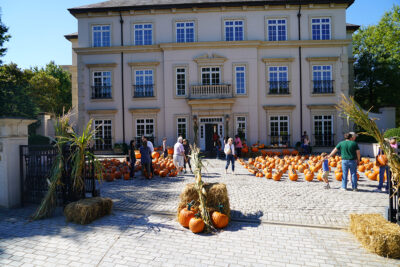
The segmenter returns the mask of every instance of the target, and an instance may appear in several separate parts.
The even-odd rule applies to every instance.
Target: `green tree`
[[[35,103],[34,103],[27,90],[32,73],[29,71],[23,71],[17,67],[17,65],[13,63],[0,66],[0,116],[21,117],[31,118],[35,118],[37,114],[38,110]]]
[[[8,49],[3,47],[4,43],[8,41],[11,36],[7,34],[8,30],[8,26],[7,28],[2,22],[0,16],[0,57],[3,57],[5,54],[7,50]],[[2,64],[3,63],[1,59],[0,60],[0,64]],[[1,17],[1,13],[0,15]]]
[[[353,53],[356,60],[354,65],[355,81],[355,100],[365,109],[369,109],[372,105],[375,110],[384,106],[393,106],[398,107],[398,99],[400,99],[400,64],[400,6],[394,5],[392,9],[385,13],[377,25],[363,27],[353,35]],[[399,113],[399,107],[396,112]]]

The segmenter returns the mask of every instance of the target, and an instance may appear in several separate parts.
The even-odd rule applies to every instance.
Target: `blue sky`
[[[15,62],[22,68],[28,68],[32,66],[43,66],[53,59],[57,64],[66,65],[71,64],[71,45],[64,37],[65,34],[71,33],[77,31],[77,23],[75,18],[68,12],[67,8],[74,7],[99,2],[103,0],[39,0],[35,1],[29,0],[0,0],[1,14],[2,22],[9,27],[9,33],[13,36],[6,45],[8,48],[7,55],[2,59],[6,63]],[[368,25],[377,23],[385,11],[389,10],[395,4],[400,5],[400,0],[355,0],[355,2],[347,11],[347,22],[360,25]]]

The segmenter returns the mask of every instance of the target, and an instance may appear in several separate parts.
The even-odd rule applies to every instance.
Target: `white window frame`
[[[133,26],[133,30],[134,32],[133,37],[134,45],[153,45],[154,42],[153,38],[154,34],[153,23],[134,23]],[[151,43],[145,43],[146,39],[145,38],[145,31],[151,30],[151,39],[150,37]],[[137,41],[136,35],[138,31],[142,32],[142,37],[140,41]],[[139,29],[136,29],[136,26],[140,26],[143,28]],[[148,25],[152,26],[149,28],[145,28],[146,26],[150,26]]]
[[[236,130],[235,135],[239,133],[239,129],[244,129],[243,134],[244,132],[244,139],[247,140],[247,117],[245,116],[236,116],[235,119],[235,128]],[[241,127],[240,124],[244,124],[244,127]]]
[[[196,22],[194,21],[176,21],[175,24],[175,28],[176,42],[179,43],[184,43],[195,42],[196,38]],[[180,41],[178,35],[178,31],[179,29],[183,29],[183,33],[184,37],[183,36],[183,41]],[[193,31],[193,39],[191,40],[188,39],[188,32],[186,32],[190,29],[194,30]],[[178,24],[183,24],[183,26],[178,26]],[[187,24],[191,24],[189,23],[194,24],[191,26]]]
[[[200,73],[201,79],[201,84],[204,85],[220,85],[221,83],[221,78],[222,80],[221,74],[222,74],[220,66],[202,66],[201,69],[201,75]],[[208,73],[210,75],[209,80],[209,84],[204,84],[203,81],[203,75],[204,73]],[[215,74],[218,73],[219,75],[219,82],[217,83],[213,83],[213,77],[212,79],[213,74]],[[204,69],[209,69],[209,71],[204,71]],[[212,70],[214,69],[219,69],[217,70]]]
[[[188,118],[186,117],[177,117],[176,120],[177,130],[177,134],[178,138],[180,136],[180,132],[179,129],[180,125],[184,125],[185,129],[184,130],[184,137],[183,135],[181,136],[185,139],[188,139]]]
[[[92,25],[91,30],[92,28],[92,47],[110,47],[111,45],[111,25],[109,24],[103,24],[101,25]],[[100,34],[100,39],[99,44],[96,43],[95,36],[95,32],[99,32]],[[108,31],[108,43],[104,43],[104,34],[107,33]],[[103,27],[108,27],[107,31],[103,29]],[[96,27],[100,27],[100,29],[99,30],[95,30]]]
[[[311,18],[311,39],[314,40],[331,40],[332,38],[332,19],[329,17],[315,17]],[[327,38],[323,38],[324,34],[323,33],[323,25],[327,25],[328,23],[329,27],[328,26],[329,33],[329,37]],[[318,36],[314,36],[314,31],[313,26],[315,26],[315,25],[319,26],[318,33],[319,31],[319,38],[313,38],[316,37]],[[328,20],[328,22],[324,22],[321,20]],[[313,20],[319,20],[318,22],[314,22]]]
[[[279,83],[280,82],[288,82],[287,90],[289,95],[289,66],[283,65],[275,65],[273,66],[268,66],[268,82],[269,86],[268,91],[271,95],[271,82],[278,82],[278,86],[276,94],[280,94],[281,89]],[[271,75],[274,73],[276,73],[277,80],[272,80]],[[281,74],[286,74],[282,79],[281,78]],[[275,68],[276,68],[276,70],[272,69]],[[285,69],[285,70],[283,69],[284,67]]]
[[[332,83],[331,85],[333,92],[323,92],[325,90],[323,86],[322,88],[322,92],[319,92],[320,93],[324,94],[329,93],[334,93],[333,76],[333,66],[329,64],[327,65],[317,64],[319,65],[316,64],[312,65],[312,80],[313,84],[315,81],[322,81],[320,82],[328,81]],[[314,92],[314,83],[313,85],[313,93],[318,93],[318,92]],[[321,68],[316,70],[315,69],[315,68]],[[319,73],[319,75],[316,75],[316,73]],[[329,75],[326,75],[326,73],[329,73]],[[315,78],[318,77],[318,79]]]
[[[279,137],[284,136],[282,133],[283,132],[281,128],[281,122],[287,122],[287,140],[290,144],[290,117],[289,115],[273,114],[272,116],[272,113],[269,117],[269,135],[271,143],[272,143],[272,137],[274,136],[278,136],[278,144],[282,144],[281,143],[282,138]],[[272,135],[272,129],[271,125],[273,122],[277,122],[279,124],[277,125],[278,131],[278,135]],[[272,120],[273,117],[277,117],[279,119],[275,120]],[[282,119],[281,117],[286,117],[286,119]]]
[[[321,122],[321,133],[317,133],[322,135],[326,134],[330,134],[331,135],[333,140],[334,140],[334,115],[330,114],[313,114],[313,123],[314,145],[317,145],[315,135],[317,134],[316,131],[316,122]],[[330,122],[331,126],[330,132],[325,133],[325,124],[328,122]],[[324,118],[326,117],[330,117],[330,119]],[[334,145],[332,142],[332,146],[334,146]],[[317,117],[321,117],[322,118],[317,118]]]
[[[98,150],[103,150],[112,149],[113,145],[113,124],[111,119],[94,119],[93,121],[93,125],[95,129],[97,129],[101,128],[101,130],[97,130],[96,133],[95,138],[96,136],[95,145],[95,149]],[[110,134],[109,135],[110,144],[105,144],[104,142],[106,139],[106,132]],[[105,127],[110,127],[110,129],[106,131],[105,132]],[[97,138],[101,138],[101,140],[99,139]]]
[[[246,95],[247,93],[247,77],[246,72],[247,74],[247,69],[246,65],[236,65],[234,66],[235,80],[235,91],[237,95]],[[238,92],[239,88],[238,87],[238,75],[239,73],[243,75],[243,92]],[[238,68],[243,68],[243,70],[239,70],[238,72]]]
[[[112,71],[108,70],[94,70],[92,73],[92,93],[91,98],[94,99],[111,99],[112,97]],[[108,86],[109,88],[109,97],[93,97],[93,92],[95,89],[96,84],[95,79],[97,79],[100,78],[101,80],[101,87]],[[108,77],[109,79],[109,83],[105,84],[105,82]],[[96,77],[96,74],[99,74],[100,72],[100,75]],[[108,74],[109,72],[109,75],[105,75]],[[100,89],[103,90],[105,89]]]
[[[181,97],[186,95],[187,93],[187,74],[186,67],[176,67],[175,70],[175,92],[176,96],[177,96]],[[183,94],[179,94],[178,91],[183,89],[179,89],[178,86],[181,85],[177,82],[179,81],[178,77],[179,75],[183,75],[184,79],[183,82],[184,90],[183,88],[184,92]],[[183,70],[183,72],[180,71]]]
[[[245,20],[243,19],[225,19],[223,23],[224,25],[224,40],[227,41],[244,41],[245,39]],[[228,40],[227,35],[227,28],[233,28],[233,38],[232,40]],[[242,39],[237,39],[235,34],[236,32],[236,28],[242,28]],[[242,22],[242,25],[235,25],[236,22]],[[233,25],[225,25],[229,22],[233,22]]]
[[[154,69],[150,68],[145,68],[143,69],[135,69],[134,72],[134,76],[135,86],[139,86],[143,85],[144,86],[143,90],[144,96],[146,93],[146,86],[152,85],[152,95],[147,97],[154,97],[155,95],[155,90],[154,73]],[[143,76],[143,83],[138,83],[138,82],[137,78],[140,76]],[[149,83],[146,81],[148,81],[147,77],[151,77],[151,81],[153,82]],[[143,74],[138,74],[138,72],[143,72]],[[150,73],[145,73],[147,72],[152,72]]]
[[[156,137],[155,134],[155,120],[154,118],[144,117],[137,117],[139,118],[135,118],[136,130],[136,137],[140,137],[144,136],[149,137]],[[152,135],[148,134],[147,133],[147,125],[152,125],[152,129],[153,129]],[[144,133],[145,134],[141,135],[139,133],[139,125],[143,125]],[[139,120],[143,120],[143,122],[138,122]],[[149,121],[151,120],[152,122]]]
[[[288,32],[287,19],[285,18],[268,18],[267,21],[267,31],[268,41],[287,41],[288,37]],[[280,40],[279,39],[279,26],[283,26],[282,25],[284,26],[285,35],[284,33],[284,39]],[[275,32],[272,36],[270,32],[270,27],[271,27],[275,28],[272,30]],[[284,21],[284,24],[281,24],[278,22],[282,22],[280,21]],[[275,21],[274,25],[273,22],[273,21]]]

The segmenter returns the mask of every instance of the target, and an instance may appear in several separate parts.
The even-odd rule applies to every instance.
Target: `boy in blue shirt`
[[[328,181],[329,171],[329,163],[327,157],[327,153],[322,153],[321,155],[323,159],[322,167],[323,173],[322,177],[323,181],[327,184],[323,187],[326,189],[330,189],[329,180]]]

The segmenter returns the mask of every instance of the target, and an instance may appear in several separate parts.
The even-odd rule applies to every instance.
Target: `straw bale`
[[[230,218],[230,207],[228,194],[227,189],[225,184],[221,183],[204,183],[204,188],[206,191],[206,195],[207,199],[206,203],[206,207],[210,214],[215,211],[219,211],[218,207],[221,203],[222,206],[223,204],[222,213],[226,215]],[[185,189],[183,191],[180,195],[180,202],[177,211],[177,215],[179,215],[180,210],[186,207],[189,202],[194,201],[193,209],[198,209],[199,205],[200,205],[198,193],[195,188],[195,183],[191,183],[186,185]]]
[[[365,248],[370,251],[384,257],[395,258],[400,258],[400,226],[388,221],[380,214],[350,214],[350,230]]]
[[[111,213],[111,211],[113,204],[112,200],[109,198],[93,197],[95,198],[88,198],[73,202],[67,205],[64,210],[64,214],[67,221],[71,221],[80,224],[86,224],[90,223],[95,220]]]

